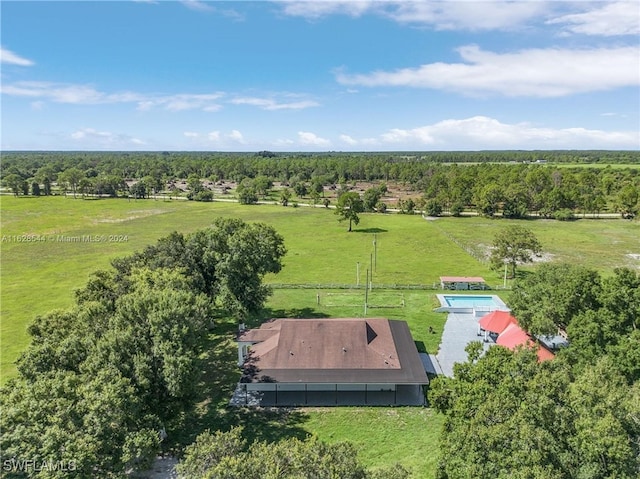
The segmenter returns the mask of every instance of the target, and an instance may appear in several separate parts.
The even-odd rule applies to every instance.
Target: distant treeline
[[[319,176],[327,176],[336,183],[340,179],[366,181],[380,180],[416,183],[422,178],[429,176],[434,164],[465,163],[520,163],[607,164],[637,164],[640,169],[640,151],[615,151],[588,150],[584,151],[485,151],[463,152],[333,153],[275,153],[268,151],[253,153],[185,152],[2,152],[2,177],[14,172],[26,179],[33,177],[40,168],[48,165],[56,173],[74,167],[85,171],[90,178],[99,174],[114,174],[129,178],[141,178],[145,176],[185,178],[194,173],[203,179],[212,177],[237,181],[262,175],[278,180],[288,180],[295,175],[304,180]]]
[[[148,191],[161,191],[177,179],[204,179],[240,182],[245,179],[263,178],[294,184],[302,182],[326,185],[363,181],[378,182],[400,182],[423,195],[424,207],[428,202],[432,212],[449,211],[454,214],[465,209],[472,209],[489,216],[498,213],[515,218],[522,217],[532,212],[546,217],[570,214],[575,211],[596,214],[602,211],[615,211],[629,216],[637,213],[640,190],[640,151],[513,151],[361,153],[275,153],[268,151],[253,153],[187,152],[6,152],[2,154],[2,184],[17,193],[47,194],[52,183],[67,184],[71,189],[96,194],[116,195],[129,192],[125,181],[145,180]],[[617,167],[586,168],[586,164],[621,165]]]

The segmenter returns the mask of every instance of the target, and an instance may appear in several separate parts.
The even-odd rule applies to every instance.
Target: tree
[[[318,203],[320,200],[321,196],[319,192],[315,190],[312,189],[310,193],[310,197],[312,201],[313,206],[315,207]]]
[[[7,175],[3,180],[4,185],[12,190],[13,194],[17,197],[22,191],[22,183],[25,181],[20,176],[14,173],[10,173],[12,174]]]
[[[44,195],[47,196],[51,195],[51,182],[49,178],[47,177],[46,176],[43,180]]]
[[[378,203],[382,195],[381,191],[376,187],[367,189],[364,193],[363,198],[363,203],[365,211],[375,211],[377,203]]]
[[[434,199],[431,199],[427,201],[426,206],[426,211],[425,211],[428,216],[437,217],[441,215],[443,209],[441,204],[438,200]]]
[[[349,220],[349,227],[348,231],[352,232],[352,223],[359,224],[360,219],[358,215],[360,213],[365,209],[363,203],[358,193],[354,192],[345,192],[339,196],[336,206],[335,214],[340,216],[339,221]]]
[[[287,188],[285,188],[281,190],[280,197],[280,203],[284,206],[286,207],[291,197],[291,191]]]
[[[158,243],[128,257],[114,260],[113,265],[119,277],[129,277],[136,268],[170,268],[179,270],[192,286],[241,320],[262,308],[271,290],[261,282],[265,274],[279,272],[282,266],[282,258],[286,252],[283,238],[271,227],[262,223],[247,224],[241,220],[217,218],[210,227],[185,236],[176,232],[165,238],[159,239]],[[82,291],[82,295],[91,298],[103,294],[108,297],[118,296],[103,282],[99,281],[91,286],[91,291]]]
[[[440,458],[436,477],[440,479],[476,478],[481,479],[529,478],[533,479],[612,478],[636,478],[639,465],[640,445],[637,440],[640,430],[639,413],[640,387],[627,385],[609,357],[603,356],[591,367],[577,373],[561,357],[538,365],[534,351],[526,349],[512,351],[496,345],[475,362],[459,363],[454,366],[454,379],[439,377],[432,382],[429,397],[434,408],[446,416],[442,431]]]
[[[528,211],[530,202],[528,193],[525,187],[519,184],[512,184],[506,191],[503,204],[503,217],[515,219],[526,218]]]
[[[526,330],[533,334],[556,334],[559,328],[565,330],[576,316],[585,311],[599,309],[601,281],[596,271],[578,265],[554,263],[543,263],[535,271],[523,278],[519,278],[515,283],[509,299],[509,304],[520,325]]]
[[[358,462],[356,449],[349,443],[342,442],[331,444],[326,444],[313,437],[303,440],[291,438],[272,443],[257,441],[247,445],[247,441],[242,437],[242,429],[237,427],[227,432],[206,432],[198,436],[193,444],[186,448],[184,458],[176,468],[181,476],[195,479],[216,478],[234,479],[257,478],[309,479],[406,479],[410,475],[406,469],[398,465],[379,469],[373,472],[368,471]]]
[[[480,214],[489,217],[493,217],[498,212],[500,203],[503,199],[503,192],[502,188],[494,183],[489,183],[480,190],[479,190],[475,199],[477,209]]]
[[[195,195],[196,194],[200,191],[202,191],[204,187],[203,186],[199,176],[195,174],[191,174],[187,179],[187,185],[191,193]]]
[[[76,198],[76,193],[82,179],[86,176],[84,171],[74,167],[72,167],[64,171],[58,175],[58,181],[63,184],[69,185],[73,193],[74,198]]]
[[[617,208],[623,218],[633,218],[637,214],[640,195],[637,188],[631,184],[626,184],[620,191],[617,197]]]
[[[36,470],[27,475],[9,473],[8,477],[64,478],[71,477],[112,477],[121,475],[126,468],[135,465],[144,467],[155,454],[159,447],[158,424],[148,416],[141,414],[141,405],[128,380],[119,375],[115,370],[101,371],[94,376],[82,375],[67,371],[55,370],[42,375],[35,382],[22,379],[14,380],[0,390],[0,447],[3,452],[3,459],[20,459],[25,457],[36,461],[53,460],[67,467],[56,470]]]
[[[532,262],[534,256],[539,256],[541,252],[541,245],[539,241],[532,231],[524,227],[517,225],[511,225],[502,230],[495,236],[491,256],[491,264],[494,269],[499,270],[505,267],[505,264],[509,266],[511,279],[515,277],[517,264],[520,263]]]
[[[300,181],[293,184],[292,188],[296,195],[300,198],[304,197],[308,194],[308,190],[307,186],[304,182]]]
[[[206,202],[210,202],[213,201],[214,196],[212,191],[208,190],[204,190],[199,192],[192,198],[196,201]]]
[[[269,190],[273,187],[273,182],[267,177],[263,175],[260,175],[254,178],[253,183],[256,193],[264,197],[268,194]]]
[[[139,199],[146,198],[147,194],[147,190],[143,181],[138,181],[130,187],[130,193],[135,197],[133,198]]]
[[[413,215],[416,205],[415,201],[411,198],[407,198],[409,199],[399,201],[400,211],[401,214],[406,214]]]
[[[258,201],[258,196],[255,188],[251,179],[246,178],[241,181],[236,190],[240,204],[256,204]]]

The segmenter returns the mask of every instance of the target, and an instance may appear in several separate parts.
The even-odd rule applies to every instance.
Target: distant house
[[[238,405],[277,406],[304,405],[424,405],[423,386],[429,382],[422,362],[406,322],[377,318],[335,318],[331,319],[277,319],[263,324],[260,328],[243,331],[238,337],[238,365],[244,370],[232,403]]]

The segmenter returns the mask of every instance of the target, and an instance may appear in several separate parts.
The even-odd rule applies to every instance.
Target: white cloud
[[[124,92],[112,94],[101,92],[88,85],[60,84],[48,82],[23,81],[12,84],[0,86],[3,94],[36,98],[42,98],[59,103],[84,104],[118,103],[123,102],[134,102],[142,100],[142,96],[138,94],[130,92]]]
[[[316,101],[306,100],[287,102],[278,102],[270,98],[244,97],[240,97],[231,100],[231,103],[239,105],[247,105],[256,106],[264,110],[303,109],[314,107],[319,105]]]
[[[288,148],[294,145],[294,141],[289,139],[278,139],[273,142],[273,146],[280,148]]]
[[[414,68],[406,68],[388,72],[381,71],[365,74],[346,74],[339,71],[336,75],[337,81],[345,85],[376,86],[403,86],[449,90],[471,95],[489,94],[511,96],[556,97],[579,93],[640,85],[640,51],[639,47],[627,47],[573,50],[567,49],[532,49],[511,53],[497,53],[481,50],[478,46],[470,45],[457,49],[464,63],[433,63]]]
[[[11,51],[4,48],[0,47],[0,63],[11,64],[21,66],[33,66],[35,63],[31,60],[21,57]]]
[[[342,142],[352,146],[358,144],[358,141],[351,137],[352,136],[342,134],[339,137]]]
[[[126,92],[108,93],[100,91],[89,85],[67,84],[48,82],[23,81],[7,85],[1,85],[1,93],[8,95],[43,99],[57,103],[93,105],[98,104],[131,103],[137,104],[137,110],[149,110],[156,107],[160,107],[172,111],[178,111],[198,109],[205,111],[217,111],[222,107],[216,102],[223,97],[224,93],[158,95],[150,95],[134,92]]]
[[[233,130],[228,134],[226,135],[229,139],[235,142],[239,143],[243,143],[245,142],[243,136],[241,132],[237,130]]]
[[[460,29],[467,30],[517,29],[531,19],[545,15],[550,10],[550,3],[542,1],[376,1],[351,1],[317,0],[315,1],[291,1],[279,2],[285,14],[315,20],[331,15],[347,15],[353,17],[358,17],[368,14],[383,16],[399,23],[408,24],[427,25],[440,30]]]
[[[298,142],[302,145],[306,146],[323,147],[327,147],[332,143],[328,140],[320,137],[311,132],[298,131]]]
[[[162,96],[139,103],[139,109],[148,109],[156,106],[160,106],[170,111],[199,110],[207,111],[211,112],[220,110],[222,106],[215,102],[224,96],[222,93],[214,93],[210,94],[179,94],[166,96]]]
[[[467,1],[454,1],[440,2],[394,2],[384,10],[384,15],[400,23],[422,24],[431,25],[438,30],[486,30],[503,29],[512,30],[518,28],[528,20],[545,14],[548,10],[548,3],[539,1],[520,1],[516,2],[492,1],[471,2]]]
[[[630,1],[621,1],[603,4],[597,3],[597,8],[591,9],[585,12],[565,15],[549,20],[547,24],[557,24],[566,25],[566,30],[571,33],[593,35],[609,36],[626,35],[636,35],[640,34],[640,6],[637,0]],[[587,4],[589,8],[592,4]]]
[[[358,1],[317,0],[313,1],[287,1],[279,2],[283,7],[283,12],[288,15],[293,16],[298,16],[310,19],[317,19],[334,14],[345,14],[354,17],[360,16],[371,10],[375,2],[369,1]]]
[[[197,0],[181,0],[181,3],[188,8],[195,11],[208,12],[215,11],[215,8],[209,3]]]
[[[119,147],[128,147],[145,145],[145,142],[137,138],[124,134],[118,134],[106,131],[101,131],[91,128],[82,128],[70,134],[71,139],[87,148],[102,148],[115,149]]]
[[[620,132],[609,132],[601,130],[593,130],[577,127],[557,129],[546,127],[534,126],[528,123],[507,124],[486,116],[476,116],[465,119],[447,119],[434,124],[410,129],[392,129],[379,136],[377,143],[380,147],[396,145],[401,149],[420,149],[426,147],[436,149],[544,149],[626,148],[637,149],[640,145],[640,131]]]
[[[128,92],[107,93],[99,90],[90,85],[56,83],[52,82],[23,81],[10,84],[0,84],[1,93],[8,95],[27,97],[51,101],[56,103],[79,104],[89,105],[115,103],[135,103],[138,110],[145,111],[160,108],[175,112],[191,110],[199,110],[209,112],[215,112],[223,108],[222,102],[228,94],[222,92],[204,93],[200,94],[184,93],[165,95]],[[247,97],[239,97],[232,99],[230,103],[238,105],[249,105],[272,111],[281,110],[299,110],[319,106],[318,102],[312,100],[300,99],[302,95],[287,93],[282,93],[283,100],[278,100],[271,98]]]
[[[244,137],[240,131],[234,129],[227,133],[222,132],[219,130],[215,130],[205,133],[193,131],[187,131],[183,132],[183,136],[189,139],[196,144],[202,147],[207,147],[214,143],[216,147],[224,148],[236,146],[236,145],[245,143]]]
[[[278,2],[285,14],[315,20],[332,15],[343,15],[358,17],[368,14],[382,16],[402,24],[422,25],[431,27],[437,30],[466,30],[470,31],[495,30],[516,30],[531,25],[533,21],[545,20],[556,11],[569,8],[585,10],[580,13],[565,14],[545,22],[551,25],[566,25],[566,32],[606,36],[639,34],[640,30],[640,14],[637,0],[624,0],[613,2],[561,2],[536,0],[498,1],[469,1],[461,0],[439,1],[354,1],[316,0],[314,1],[286,1]]]

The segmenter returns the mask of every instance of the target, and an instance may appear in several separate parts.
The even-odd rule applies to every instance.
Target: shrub
[[[193,199],[196,201],[210,202],[213,201],[213,192],[212,192],[208,190],[204,190],[199,192],[195,195]]]
[[[575,216],[572,210],[564,208],[566,209],[557,210],[554,214],[554,218],[559,221],[570,221],[575,219]]]

